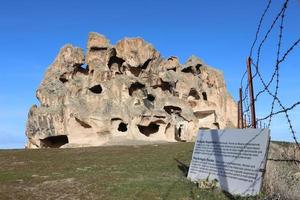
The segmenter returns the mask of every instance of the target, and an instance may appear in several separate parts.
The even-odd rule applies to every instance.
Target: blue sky
[[[176,1],[172,0],[152,0],[104,1],[88,0],[84,1],[74,0],[53,0],[49,1],[31,0],[11,0],[1,2],[0,13],[0,54],[1,62],[0,85],[1,89],[0,98],[0,148],[19,148],[24,146],[26,139],[24,134],[27,115],[30,106],[38,103],[35,96],[35,91],[43,77],[45,70],[51,63],[60,49],[64,44],[70,43],[85,49],[88,33],[92,31],[104,34],[114,43],[126,36],[131,37],[139,36],[152,43],[161,54],[165,57],[177,55],[182,63],[191,55],[197,55],[210,65],[220,69],[224,72],[227,86],[231,94],[237,99],[239,85],[242,74],[245,69],[245,61],[252,43],[259,18],[268,0],[230,0],[226,1],[216,0],[203,1],[195,0]],[[299,77],[299,46],[290,56],[282,69],[280,95],[287,106],[300,99]],[[283,49],[287,48],[292,42],[300,36],[300,3],[296,0],[291,0],[287,13],[284,36]],[[266,77],[273,71],[277,32],[275,31],[263,53],[263,71]],[[279,116],[271,126],[272,139],[279,140],[292,140],[284,118]],[[272,98],[263,95],[257,106],[258,114],[268,113]],[[266,19],[269,23],[280,8],[282,1],[277,0],[272,3],[271,9]],[[300,110],[295,109],[291,114],[293,123],[296,129],[300,131],[300,125],[298,125]]]

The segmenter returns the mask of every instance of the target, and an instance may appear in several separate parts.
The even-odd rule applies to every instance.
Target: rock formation
[[[182,66],[177,58],[173,56],[167,59],[163,59],[158,51],[151,45],[140,38],[126,38],[113,45],[104,36],[97,33],[90,33],[85,56],[83,49],[70,45],[66,45],[62,48],[54,61],[47,70],[44,78],[36,93],[41,106],[33,105],[29,111],[26,132],[28,139],[27,148],[63,147],[74,146],[92,146],[103,145],[115,139],[121,140],[178,141],[192,141],[195,137],[199,128],[216,128],[235,127],[237,120],[237,105],[227,91],[222,72],[207,65],[197,57],[191,56]]]

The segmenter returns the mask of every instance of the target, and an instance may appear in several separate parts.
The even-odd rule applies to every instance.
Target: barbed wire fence
[[[286,120],[289,130],[298,149],[300,149],[300,146],[296,136],[296,132],[290,114],[290,112],[300,105],[300,99],[291,105],[289,106],[284,105],[278,94],[280,86],[280,68],[283,63],[286,62],[288,56],[299,46],[300,40],[300,36],[294,40],[294,42],[285,50],[283,50],[282,43],[284,36],[286,13],[289,7],[289,0],[284,0],[280,9],[273,19],[271,23],[266,23],[266,18],[272,7],[272,0],[268,0],[267,4],[263,11],[258,24],[253,42],[250,49],[248,61],[251,76],[249,81],[249,69],[244,72],[240,84],[239,116],[238,123],[239,128],[250,128],[248,127],[257,128],[257,127],[264,128],[270,128],[273,118],[281,114],[282,114]],[[274,68],[269,78],[265,78],[262,74],[264,67],[261,61],[263,48],[269,38],[271,33],[275,32],[275,30],[278,31],[277,42],[275,52],[276,56]],[[253,119],[252,109],[254,109],[254,117],[255,115],[255,109],[254,105],[260,101],[263,94],[267,95],[272,99],[271,104],[271,109],[265,116],[261,116]],[[253,93],[253,90],[252,80],[255,84],[255,87],[259,85],[261,89],[258,90],[255,95],[251,94],[251,89]],[[265,33],[262,33],[263,26],[267,27]],[[251,70],[255,71],[252,77]],[[246,78],[248,73],[248,81]],[[278,110],[274,109],[278,106]]]

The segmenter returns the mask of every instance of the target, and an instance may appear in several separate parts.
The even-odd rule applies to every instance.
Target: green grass
[[[243,198],[234,197],[219,191],[215,191],[199,189],[196,185],[188,181],[184,174],[184,170],[180,169],[178,160],[188,166],[191,158],[193,147],[193,143],[174,143],[172,144],[146,145],[144,146],[121,146],[67,149],[14,150],[0,151],[0,199],[108,199],[143,199],[147,200],[160,199],[169,200],[180,199],[184,200],[191,199],[241,199]]]

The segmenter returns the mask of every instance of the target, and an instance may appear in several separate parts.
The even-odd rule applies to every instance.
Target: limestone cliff
[[[208,66],[195,56],[191,56],[184,64],[180,64],[177,58],[173,56],[167,59],[163,59],[158,51],[151,45],[140,38],[126,38],[120,41],[115,45],[111,45],[108,39],[97,33],[90,33],[87,45],[87,52],[85,56],[83,49],[70,45],[66,45],[61,49],[56,58],[47,70],[44,79],[37,90],[36,95],[41,105],[33,105],[29,112],[26,130],[28,141],[27,147],[32,148],[78,146],[93,146],[102,145],[117,138],[121,139],[179,141],[192,141],[195,137],[199,128],[216,128],[235,127],[237,120],[237,105],[227,91],[223,75],[220,71]]]

